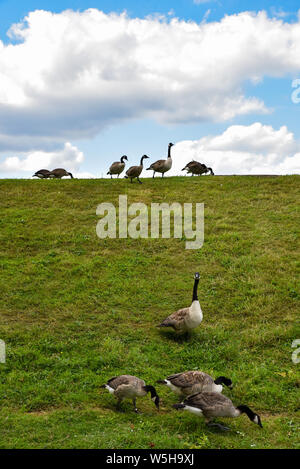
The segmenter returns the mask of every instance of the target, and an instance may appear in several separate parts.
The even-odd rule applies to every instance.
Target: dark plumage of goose
[[[198,272],[194,275],[194,282],[192,302],[190,306],[186,308],[180,309],[170,315],[163,321],[157,327],[172,327],[176,331],[181,332],[185,332],[190,330],[198,326],[202,322],[203,316],[202,312],[198,298],[197,292],[200,276]]]
[[[199,162],[192,160],[194,161],[189,162],[182,170],[182,171],[186,170],[188,174],[191,173],[193,177],[194,174],[199,175],[205,174],[209,172],[210,172],[211,175],[214,175],[213,169],[208,167],[204,164]]]
[[[214,392],[201,392],[190,396],[181,403],[172,405],[177,410],[181,409],[186,410],[192,413],[205,418],[207,424],[211,426],[216,426],[223,430],[228,430],[228,428],[221,425],[212,423],[213,419],[219,417],[225,417],[234,418],[238,417],[244,412],[252,422],[262,427],[260,416],[252,411],[248,406],[242,405],[235,407],[230,399],[222,394]]]
[[[179,373],[168,376],[166,379],[157,381],[157,383],[165,384],[175,393],[180,395],[187,396],[200,392],[216,392],[221,393],[223,388],[222,383],[230,388],[232,387],[232,381],[228,378],[221,376],[214,380],[210,375],[201,371],[187,371],[185,372]]]
[[[141,185],[142,183],[139,178],[140,175],[143,169],[143,160],[150,157],[146,156],[148,155],[143,155],[141,158],[139,166],[133,166],[129,168],[126,172],[126,174],[125,178],[130,178],[131,183],[134,178],[137,178],[138,181]]]
[[[42,169],[38,171],[31,177],[37,177],[42,179],[45,178],[49,178],[50,171],[46,169]]]
[[[118,178],[121,173],[122,173],[125,167],[124,159],[125,160],[129,161],[126,155],[123,155],[120,160],[121,161],[114,162],[110,167],[108,173],[107,171],[107,175],[111,175],[111,179],[112,177],[112,175],[117,175]]]
[[[151,399],[154,403],[158,410],[159,408],[159,397],[154,387],[150,385],[146,386],[145,381],[135,376],[129,375],[119,375],[121,376],[114,377],[108,380],[106,384],[102,385],[101,387],[106,389],[118,399],[117,408],[119,408],[121,403],[124,398],[132,399],[135,413],[139,413],[136,406],[136,398],[145,396],[149,391],[151,394]]]
[[[72,173],[66,171],[65,169],[61,168],[56,168],[49,173],[49,177],[52,178],[61,178],[65,176],[70,176],[72,179],[73,177]]]
[[[162,174],[162,178],[164,175],[164,173],[170,170],[172,166],[171,149],[171,147],[175,145],[173,143],[169,143],[168,146],[168,154],[167,159],[164,159],[158,160],[150,165],[150,167],[146,169],[149,170],[153,170],[153,179],[155,176],[155,172],[163,173]]]

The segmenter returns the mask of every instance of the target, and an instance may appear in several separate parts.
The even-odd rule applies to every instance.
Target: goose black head
[[[126,155],[124,155],[121,157],[121,161],[122,160],[126,159],[124,160],[128,161],[128,159]]]
[[[242,413],[246,413],[249,419],[254,423],[258,425],[262,428],[263,428],[261,421],[260,416],[252,411],[248,406],[244,405],[241,405],[236,408]]]
[[[173,143],[169,143],[168,147],[169,146],[170,147],[175,145]]]
[[[223,384],[229,388],[230,389],[234,388],[233,387],[233,385],[231,379],[227,378],[223,376],[220,376],[213,382],[218,385]]]
[[[194,277],[195,280],[199,280],[200,279],[200,275],[197,271],[194,276]]]

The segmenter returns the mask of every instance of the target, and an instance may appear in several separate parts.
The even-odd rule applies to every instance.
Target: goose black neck
[[[198,300],[198,296],[197,294],[199,279],[197,278],[194,280],[193,295],[192,301]]]
[[[151,394],[151,398],[153,398],[157,396],[157,393],[155,388],[153,388],[155,387],[151,385],[148,385],[144,386],[144,388],[147,393],[150,392]]]
[[[168,148],[168,158],[171,158],[171,145],[169,145]]]
[[[245,413],[251,421],[252,420],[253,420],[255,416],[254,412],[247,406],[245,405],[241,405],[236,408],[242,413]]]
[[[121,161],[122,164],[124,161],[125,156],[122,156],[120,161]]]
[[[73,178],[72,172],[71,174],[70,172],[68,173],[71,178]]]
[[[143,161],[145,157],[146,156],[142,156],[141,160],[140,161],[140,165],[143,166]]]

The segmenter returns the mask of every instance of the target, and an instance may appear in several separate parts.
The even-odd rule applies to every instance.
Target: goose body
[[[140,175],[143,169],[143,160],[150,157],[146,156],[148,155],[143,155],[140,161],[140,165],[131,167],[126,171],[126,175],[125,178],[129,178],[132,183],[133,178],[137,178],[138,181],[141,185],[142,183],[139,178]]]
[[[121,173],[122,173],[125,167],[125,163],[124,160],[127,160],[128,162],[128,159],[126,155],[123,155],[120,160],[121,161],[114,162],[110,167],[108,173],[107,171],[107,175],[111,175],[111,179],[112,177],[112,175],[117,175],[118,178]]]
[[[168,148],[168,155],[167,159],[162,159],[157,161],[150,165],[150,167],[146,169],[149,170],[153,170],[153,179],[155,176],[155,172],[158,172],[162,174],[162,178],[164,175],[164,173],[170,170],[172,166],[171,149],[171,148],[174,144],[173,143],[169,143]]]
[[[194,277],[194,282],[193,295],[192,302],[190,306],[186,308],[180,309],[168,316],[165,320],[160,323],[158,327],[171,327],[175,330],[181,332],[185,332],[195,328],[202,322],[203,316],[200,304],[198,299],[197,292],[199,280],[199,273],[196,273]]]
[[[107,383],[101,386],[101,387],[106,389],[118,399],[117,407],[119,407],[123,399],[127,398],[132,400],[134,407],[134,411],[138,412],[136,405],[136,397],[144,397],[149,391],[151,394],[151,399],[159,410],[159,398],[154,387],[150,385],[146,386],[145,381],[135,376],[129,375],[121,375],[116,377],[111,378]]]
[[[222,394],[214,392],[201,392],[187,397],[181,404],[174,404],[173,407],[178,410],[181,409],[188,411],[199,416],[203,416],[208,424],[210,424],[214,418],[221,417],[235,418],[240,416],[244,412],[250,420],[262,427],[261,421],[259,415],[254,413],[249,407],[242,405],[235,407],[230,399]],[[213,424],[218,426],[222,428],[219,424]]]
[[[65,169],[61,168],[56,168],[49,173],[49,177],[52,178],[61,178],[65,176],[70,176],[72,179],[73,177],[72,173],[66,171]]]
[[[46,169],[42,169],[38,171],[31,177],[37,177],[42,179],[43,178],[49,178],[50,172],[50,171]]]
[[[223,384],[229,387],[233,386],[232,385],[232,381],[228,378],[221,376],[215,380],[209,375],[201,371],[188,371],[179,373],[168,376],[166,379],[157,381],[157,383],[165,384],[167,386],[174,392],[179,395],[188,396],[200,392],[214,392],[221,393],[223,388]]]
[[[211,175],[214,175],[212,168],[208,168],[205,164],[192,160],[194,161],[189,162],[182,170],[182,171],[186,170],[189,175],[191,173],[193,176],[194,174],[199,175],[205,174],[209,172],[210,172]]]

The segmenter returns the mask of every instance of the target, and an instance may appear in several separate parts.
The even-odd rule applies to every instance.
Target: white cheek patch
[[[157,396],[151,398],[151,399],[154,403],[156,399],[156,397]]]
[[[184,410],[187,410],[192,413],[196,415],[201,416],[203,415],[201,409],[199,409],[195,407],[193,407],[186,405],[184,408]]]
[[[258,424],[259,422],[258,423],[258,418],[259,417],[255,416],[253,422],[254,420],[254,423]]]

